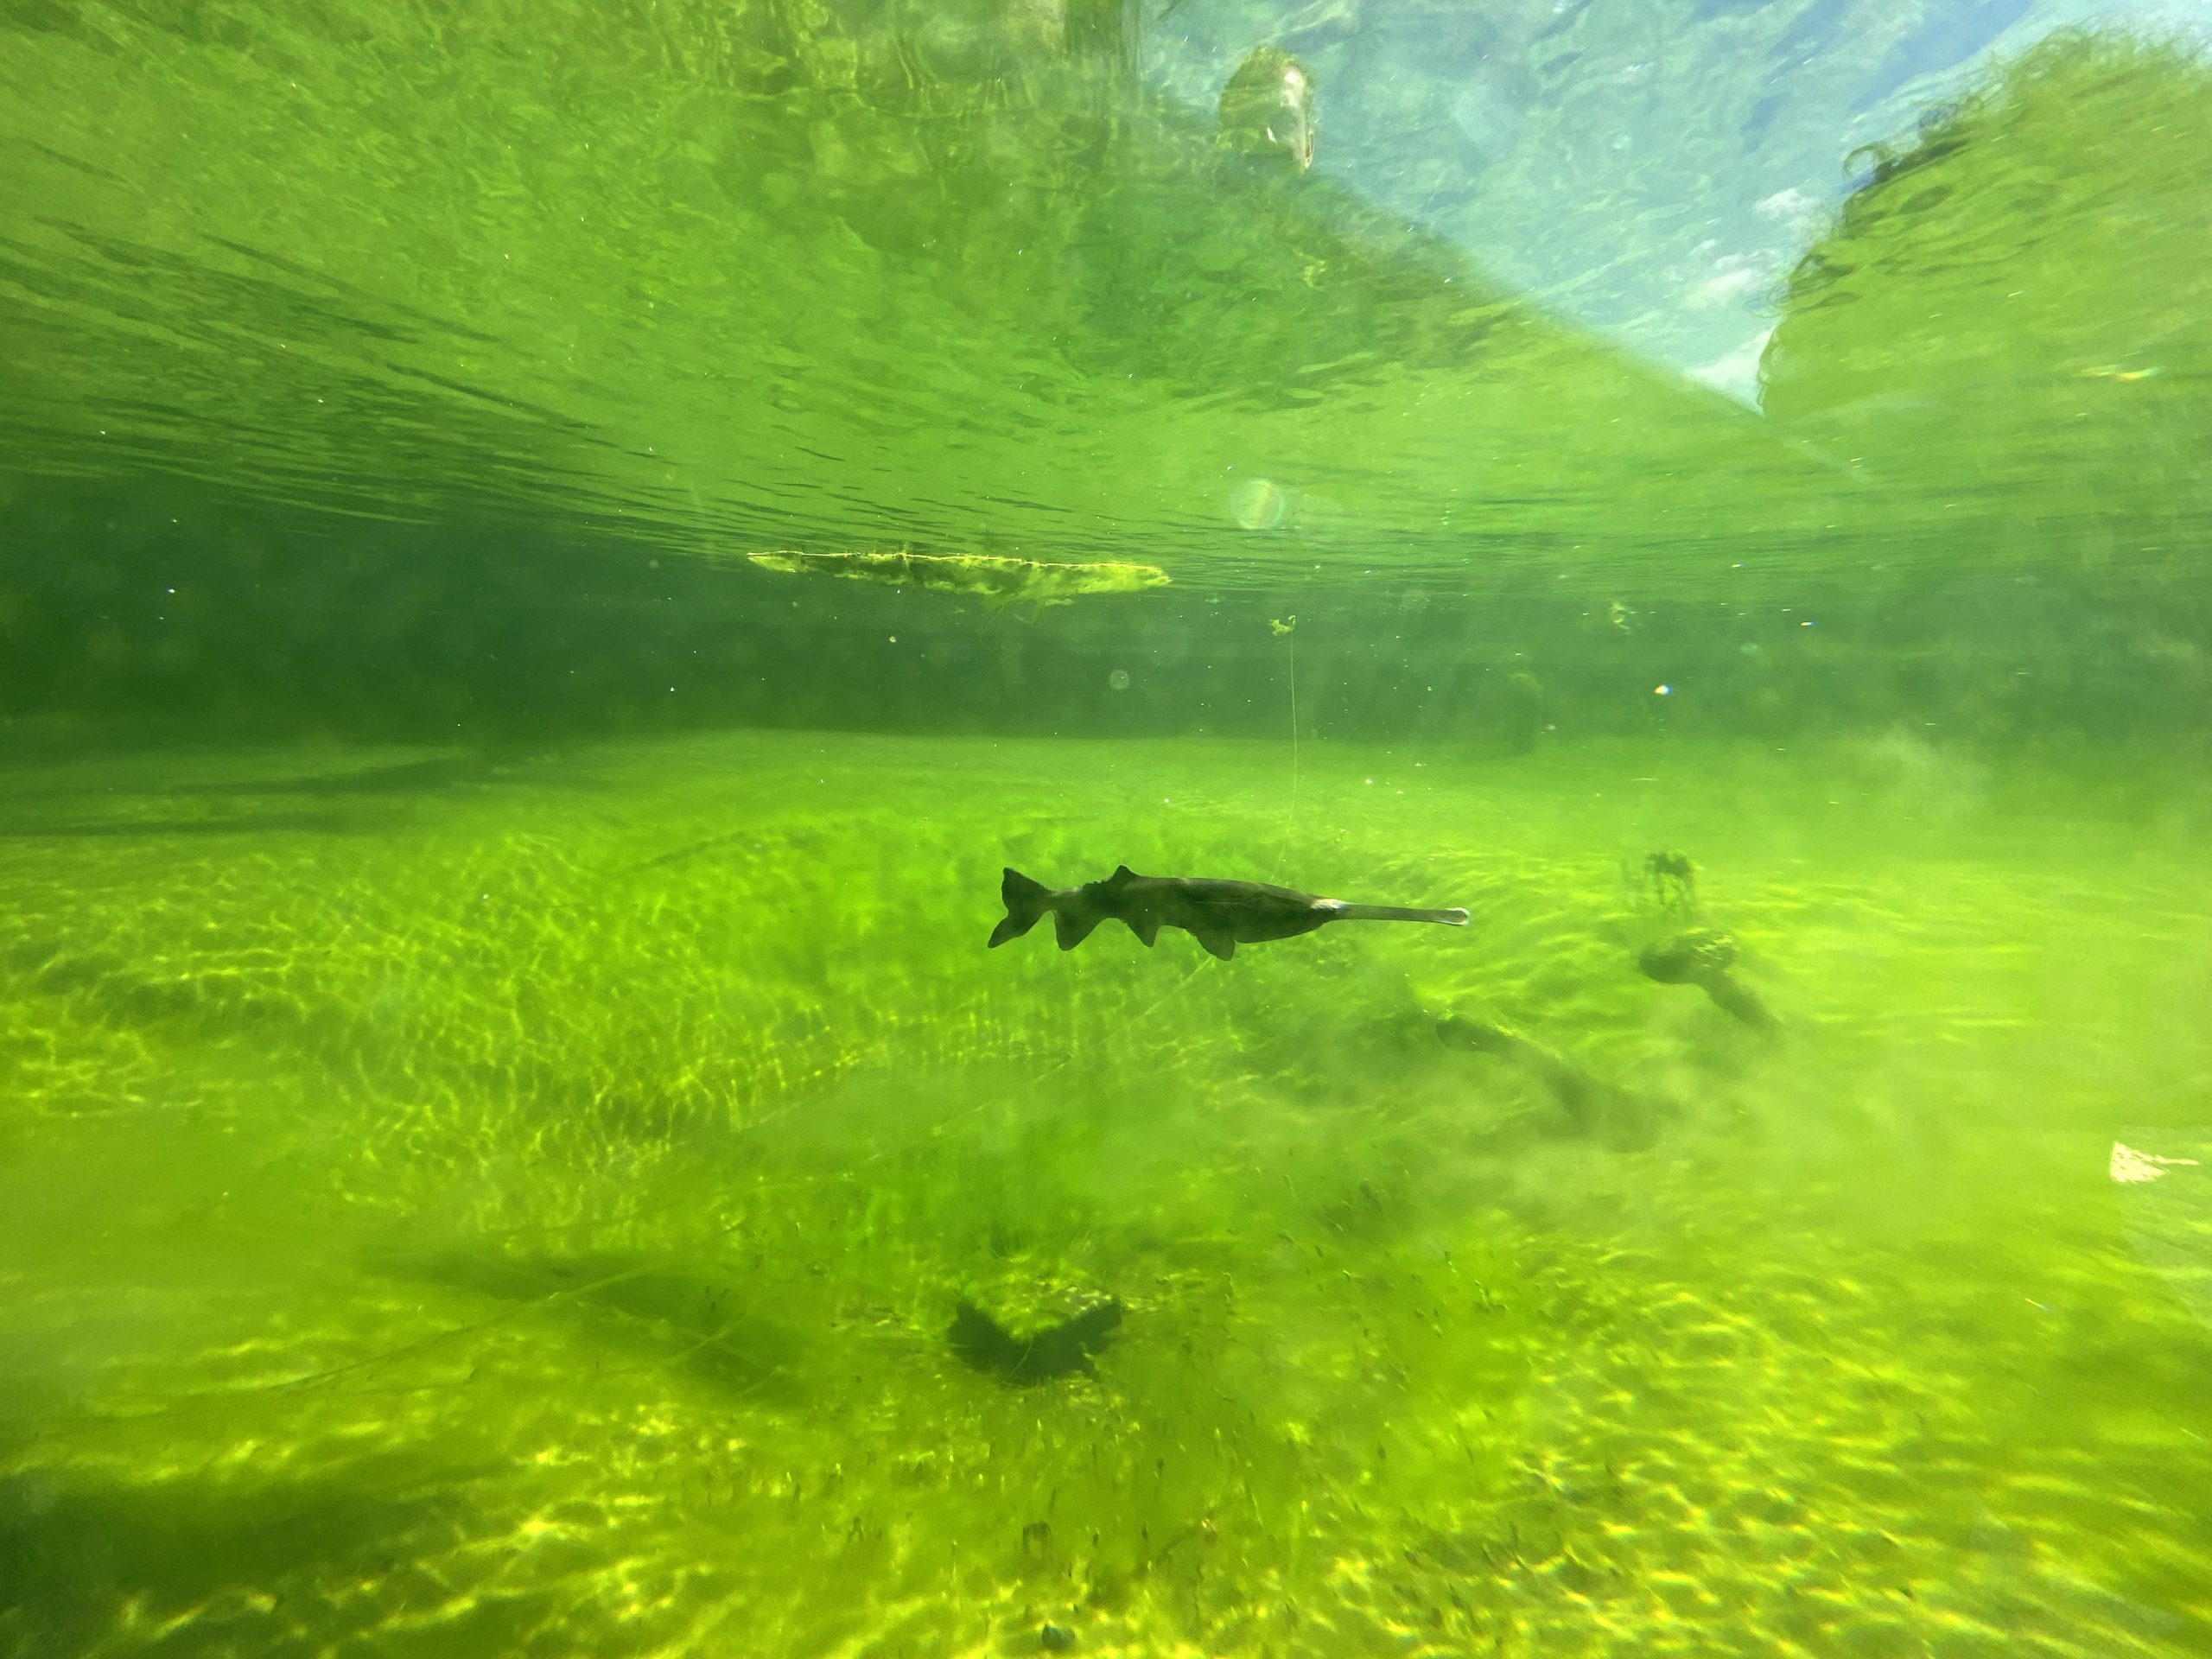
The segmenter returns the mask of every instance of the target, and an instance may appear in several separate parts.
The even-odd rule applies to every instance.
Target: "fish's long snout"
[[[1456,926],[1467,926],[1471,914],[1465,908],[1415,908],[1338,903],[1334,911],[1336,919],[1354,919],[1416,922]]]

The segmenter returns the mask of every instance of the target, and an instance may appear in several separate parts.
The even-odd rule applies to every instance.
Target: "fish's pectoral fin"
[[[1237,945],[1233,934],[1217,931],[1199,931],[1192,930],[1202,946],[1217,958],[1226,961],[1233,958]]]
[[[1079,918],[1063,909],[1054,912],[1056,937],[1058,946],[1063,951],[1072,950],[1089,936],[1097,924],[1097,918]]]
[[[1154,946],[1161,923],[1155,919],[1128,920],[1127,925],[1145,947],[1151,948]]]

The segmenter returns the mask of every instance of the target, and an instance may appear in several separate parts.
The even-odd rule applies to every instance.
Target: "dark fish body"
[[[1121,920],[1149,948],[1164,925],[1191,931],[1209,952],[1224,960],[1233,957],[1236,945],[1298,937],[1332,922],[1352,920],[1408,921],[1465,926],[1469,916],[1465,909],[1421,909],[1351,904],[1266,884],[1226,880],[1140,876],[1122,865],[1110,878],[1071,888],[1052,890],[1007,868],[1003,874],[1001,895],[1007,912],[988,942],[994,948],[1027,932],[1047,912],[1052,914],[1061,950],[1072,950],[1103,920]]]

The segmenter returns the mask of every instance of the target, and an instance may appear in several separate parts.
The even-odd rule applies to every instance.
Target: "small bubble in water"
[[[1239,526],[1253,531],[1279,527],[1286,517],[1289,499],[1282,487],[1271,480],[1254,476],[1240,481],[1230,493],[1230,505],[1232,517]]]
[[[1116,668],[1111,671],[1108,677],[1108,685],[1114,690],[1118,691],[1126,690],[1130,683],[1130,676],[1125,669]]]

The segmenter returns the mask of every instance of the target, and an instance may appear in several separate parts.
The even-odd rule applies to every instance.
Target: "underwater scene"
[[[2212,12],[2054,0],[0,0],[0,1656],[2064,1656],[2190,1659],[2212,1643]]]

